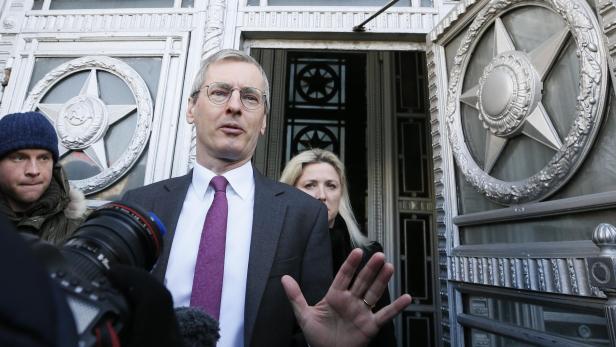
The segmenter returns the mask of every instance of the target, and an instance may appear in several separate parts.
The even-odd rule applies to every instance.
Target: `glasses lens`
[[[262,104],[263,96],[261,92],[255,88],[248,87],[241,89],[240,94],[241,100],[244,106],[249,109],[253,109],[257,108]]]
[[[218,104],[222,104],[226,102],[229,98],[229,97],[232,92],[232,88],[228,85],[221,83],[213,83],[208,86],[208,97],[213,103]]]
[[[209,100],[215,104],[221,105],[227,102],[230,98],[234,88],[225,83],[219,82],[215,82],[207,86],[207,93]],[[239,90],[241,102],[246,109],[254,110],[261,106],[264,101],[263,99],[264,95],[259,89],[251,87],[246,87]]]

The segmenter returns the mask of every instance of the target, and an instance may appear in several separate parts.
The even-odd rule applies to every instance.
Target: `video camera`
[[[115,332],[120,332],[129,321],[131,314],[127,299],[111,285],[105,274],[112,263],[136,267],[149,271],[157,261],[163,246],[163,236],[166,232],[163,225],[155,214],[147,212],[135,205],[123,202],[112,202],[95,209],[62,247],[57,248],[32,236],[24,235],[37,256],[47,268],[51,277],[64,291],[75,321],[79,338],[79,346],[94,346],[97,341],[97,334],[110,325]]]

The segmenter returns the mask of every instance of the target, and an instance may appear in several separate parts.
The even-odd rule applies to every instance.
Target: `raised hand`
[[[353,281],[354,274],[362,259],[362,249],[355,249],[349,255],[337,274],[325,297],[313,307],[308,305],[296,281],[289,276],[283,276],[282,283],[286,293],[292,305],[296,317],[307,341],[313,347],[345,347],[366,346],[378,332],[381,327],[411,303],[411,296],[407,294],[402,295],[389,305],[376,312],[372,312],[372,308],[387,288],[387,284],[394,271],[393,265],[385,262],[385,255],[379,252],[373,255],[365,266]]]

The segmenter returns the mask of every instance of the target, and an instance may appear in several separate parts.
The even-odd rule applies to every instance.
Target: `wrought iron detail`
[[[480,109],[479,118],[485,127],[495,134],[501,136],[508,137],[516,135],[521,131],[525,119],[538,103],[541,97],[542,83],[538,74],[529,60],[527,54],[517,51],[508,51],[498,55],[486,66],[479,80],[479,86],[477,95],[479,100],[478,105]]]
[[[446,131],[439,115],[444,108],[445,100],[440,95],[439,90],[446,90],[446,85],[435,76],[439,74],[437,70],[445,66],[443,49],[432,46],[426,53],[427,73],[428,81],[430,118],[433,168],[434,194],[434,207],[436,223],[439,265],[439,280],[441,307],[441,327],[444,336],[450,336],[452,328],[455,324],[456,310],[452,299],[450,302],[451,290],[448,286],[448,278],[458,276],[458,269],[449,265],[448,250],[452,248],[453,241],[452,208],[447,208],[450,202],[447,187],[449,183],[450,176],[446,175],[448,164],[449,150],[447,146],[443,147],[443,141],[448,141],[443,135]],[[498,264],[494,262],[494,271],[499,271]]]
[[[297,133],[293,139],[292,144],[292,153],[299,153],[305,150],[313,148],[320,148],[329,150],[335,153],[339,153],[339,142],[335,134],[325,126],[316,125],[318,126],[306,126]]]
[[[592,10],[584,1],[560,0],[543,1],[511,0],[496,0],[488,3],[478,14],[468,29],[453,60],[449,81],[446,119],[453,153],[457,163],[466,180],[481,193],[489,199],[502,204],[519,204],[543,199],[556,191],[573,175],[590,149],[602,119],[607,93],[607,68],[604,57],[606,50],[598,30],[598,26]],[[524,5],[548,7],[562,17],[577,46],[578,63],[580,67],[579,90],[577,101],[577,115],[563,141],[554,136],[553,128],[540,102],[534,108],[540,87],[534,69],[542,76],[557,57],[551,56],[552,61],[547,62],[543,52],[534,57],[534,68],[529,70],[528,58],[521,52],[506,55],[505,50],[515,50],[506,32],[499,34],[500,16],[512,9]],[[544,130],[527,131],[544,138],[538,141],[556,149],[556,153],[541,171],[525,179],[514,182],[503,181],[489,175],[493,162],[498,156],[506,138],[500,137],[498,132],[508,136],[519,131],[519,116],[527,117],[525,123],[532,122],[531,117],[526,109],[530,110]],[[487,134],[500,144],[486,150],[486,167],[482,169],[474,160],[467,147],[461,124],[460,101],[480,108],[484,122],[496,132]],[[496,26],[495,35],[507,48],[501,50],[484,71],[484,75],[477,88],[462,93],[462,81],[474,49],[479,39],[494,22]],[[476,94],[486,86],[497,85],[510,88],[509,97],[499,103],[475,104],[475,100],[482,102],[481,95]],[[566,36],[555,36],[550,43],[561,47]],[[528,77],[526,81],[520,80],[524,75]],[[499,119],[499,114],[506,118]]]
[[[479,6],[482,1],[478,0],[466,0],[461,2],[450,11],[449,11],[445,17],[441,19],[437,25],[433,26],[433,30],[428,34],[429,41],[435,41],[443,37],[446,31],[453,27],[462,18],[460,17],[467,14],[477,6]]]
[[[468,283],[527,290],[592,297],[606,297],[593,287],[597,285],[592,283],[588,274],[593,271],[589,268],[587,271],[585,258],[517,258],[483,257],[453,256],[448,260],[451,267],[449,280]]]
[[[432,211],[434,208],[434,203],[428,199],[424,200],[414,199],[398,199],[398,210],[401,212],[421,212],[425,213],[427,211]]]
[[[613,47],[616,43],[616,4],[610,0],[595,0],[597,11],[597,16],[601,25],[604,35],[603,37],[608,47]],[[610,67],[609,71],[611,76],[612,82],[616,81],[616,52],[614,49],[610,49],[607,56],[608,64]]]
[[[600,223],[596,228],[593,234],[592,241],[605,252],[616,254],[616,228],[610,224],[604,223]]]
[[[84,150],[97,164],[101,169],[100,173],[86,179],[70,181],[72,185],[88,194],[100,191],[114,183],[130,170],[146,147],[151,131],[153,112],[153,103],[147,86],[139,74],[127,64],[117,59],[105,56],[87,56],[66,62],[45,75],[33,88],[24,103],[23,108],[29,110],[42,109],[53,122],[57,129],[60,141],[60,153],[65,154],[70,150]],[[120,158],[108,166],[104,146],[104,136],[109,126],[136,108],[138,117],[136,127],[128,146]],[[96,70],[106,71],[118,77],[129,87],[135,99],[135,105],[106,105],[97,97]],[[89,69],[90,75],[80,94],[61,105],[42,104],[41,100],[55,85],[70,75]]]
[[[605,308],[609,336],[612,345],[616,345],[616,227],[610,224],[602,223],[595,228],[593,235],[593,242],[599,247],[600,251],[599,256],[589,258],[587,262],[588,271],[590,275],[590,282],[606,295],[608,299]]]
[[[309,102],[320,103],[324,103],[332,99],[339,91],[340,78],[334,69],[327,64],[321,63],[312,63],[305,66],[299,71],[295,80],[295,87],[300,96]]]

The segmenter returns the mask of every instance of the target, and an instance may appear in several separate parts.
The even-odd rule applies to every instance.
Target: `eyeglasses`
[[[209,100],[216,105],[222,105],[228,102],[234,90],[238,90],[240,94],[240,100],[242,105],[248,110],[255,110],[265,104],[266,100],[266,93],[257,88],[249,87],[237,88],[223,82],[215,82],[204,86]],[[193,98],[204,88],[201,88],[193,93]]]

